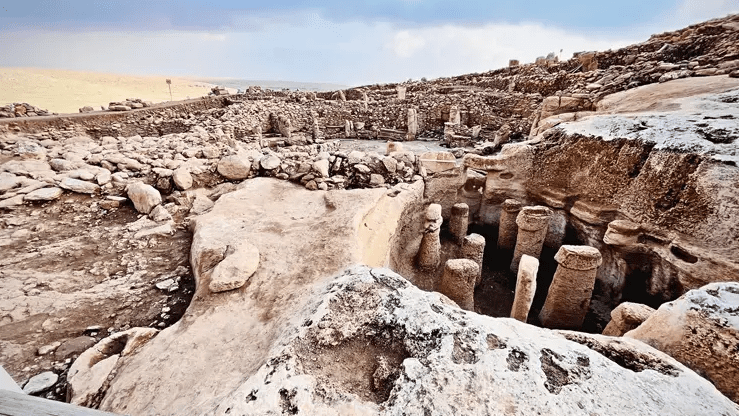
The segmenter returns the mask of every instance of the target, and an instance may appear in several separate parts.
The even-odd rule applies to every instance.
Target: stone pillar
[[[418,133],[418,123],[417,110],[414,108],[409,108],[408,111],[407,123],[408,127],[408,138],[411,140],[415,139],[415,138]]]
[[[257,125],[252,128],[252,129],[258,141],[262,139],[263,138],[263,134],[262,130],[261,125]]]
[[[406,96],[406,87],[403,87],[399,86],[396,88],[397,92],[397,98],[400,100],[405,100]]]
[[[353,137],[353,125],[352,121],[348,120],[345,120],[345,137],[348,138]]]
[[[466,259],[473,260],[479,266],[478,273],[475,280],[475,286],[479,285],[481,281],[481,275],[486,241],[484,237],[478,234],[474,234],[464,237],[461,249],[460,256]]]
[[[514,250],[516,243],[516,239],[518,231],[518,226],[516,223],[516,219],[523,205],[518,201],[514,199],[507,199],[501,204],[501,208],[499,226],[499,232],[497,246],[498,250]]]
[[[509,62],[509,67],[516,67],[520,65],[520,64],[519,60],[514,59],[510,59]]]
[[[479,266],[473,260],[465,259],[454,259],[446,261],[439,290],[438,291],[457,303],[464,310],[474,311],[474,287],[476,276],[479,271]]]
[[[527,322],[528,315],[536,292],[537,276],[539,265],[538,259],[524,254],[521,258],[517,278],[515,295],[510,317],[518,320],[522,322]]]
[[[340,101],[346,101],[346,96],[343,90],[339,90],[338,93],[339,93],[339,97]]]
[[[417,263],[419,268],[423,270],[434,270],[439,266],[440,260],[440,254],[441,246],[439,236],[439,231],[443,221],[442,216],[442,207],[438,204],[432,204],[427,208],[422,241],[417,256]]]
[[[368,110],[368,105],[369,101],[368,96],[366,92],[367,91],[363,91],[362,93],[363,97],[363,102],[364,110]]]
[[[320,129],[318,119],[314,118],[313,121],[313,129],[312,127],[313,133],[313,139],[316,140],[320,139],[321,133],[320,134]]]
[[[552,213],[549,208],[542,206],[531,206],[527,207],[523,207],[516,218],[516,223],[518,227],[516,242],[513,258],[510,269],[517,274],[520,260],[523,254],[529,255],[538,259],[540,255],[546,235],[548,230],[549,220]]]
[[[445,122],[444,125],[444,139],[446,143],[450,143],[453,138],[453,136],[455,133],[454,128],[454,124],[450,122]]]
[[[457,203],[452,207],[449,225],[449,230],[452,236],[453,241],[457,244],[461,244],[466,236],[469,223],[469,206],[465,203]]]
[[[609,245],[618,246],[633,246],[638,244],[638,240],[641,233],[641,227],[640,225],[627,220],[614,220],[608,224],[608,227],[603,239],[603,242]]]
[[[583,321],[588,310],[595,282],[598,267],[602,264],[602,255],[596,248],[588,246],[579,246],[563,245],[555,255],[555,259],[559,264],[554,276],[544,305],[539,316],[542,326],[549,328],[580,330],[582,326]]]
[[[459,108],[456,106],[452,106],[450,109],[449,118],[449,122],[455,125],[460,125],[461,123],[461,116]]]

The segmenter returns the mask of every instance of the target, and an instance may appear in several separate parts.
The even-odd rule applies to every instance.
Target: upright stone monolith
[[[514,250],[516,243],[516,239],[518,231],[518,226],[516,223],[516,219],[523,205],[518,201],[514,199],[507,199],[501,204],[501,208],[499,226],[499,232],[497,246],[499,250]]]
[[[522,255],[526,254],[538,259],[540,255],[547,232],[550,218],[553,212],[548,208],[543,206],[531,206],[522,208],[517,217],[516,222],[518,229],[515,248],[510,270],[517,274],[520,261]]]
[[[417,256],[417,264],[420,269],[425,270],[434,270],[440,265],[440,254],[441,246],[439,236],[439,232],[443,221],[442,214],[442,207],[438,204],[432,204],[427,208],[425,220],[423,235]]]
[[[459,109],[458,106],[453,106],[450,108],[449,117],[449,122],[455,125],[460,125],[461,123],[461,114]]]
[[[408,127],[407,138],[409,140],[414,140],[418,132],[418,119],[417,110],[414,108],[408,108],[407,123]]]
[[[465,203],[456,203],[451,210],[451,215],[449,223],[449,230],[455,243],[461,245],[466,235],[469,224],[469,206]]]
[[[554,276],[544,305],[540,313],[539,318],[542,326],[549,328],[580,330],[589,308],[598,268],[602,263],[602,257],[600,251],[593,247],[583,246],[563,245],[555,255],[555,259],[559,264]]]
[[[515,295],[510,317],[518,320],[522,322],[527,322],[528,315],[536,292],[536,281],[539,264],[538,259],[527,255],[522,255],[520,263],[517,278]]]
[[[457,303],[462,309],[474,311],[474,288],[476,276],[479,271],[479,266],[474,261],[467,259],[454,259],[446,261],[440,286],[438,291]]]
[[[474,233],[464,237],[460,253],[460,257],[475,261],[479,265],[478,273],[475,280],[475,286],[479,285],[481,281],[481,273],[482,269],[486,242],[485,238],[481,235]]]

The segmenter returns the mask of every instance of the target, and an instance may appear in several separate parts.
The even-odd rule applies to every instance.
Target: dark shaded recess
[[[609,359],[622,367],[635,372],[640,372],[649,369],[656,371],[668,376],[677,377],[680,372],[676,367],[660,359],[659,357],[636,351],[625,345],[621,348],[618,340],[608,344],[602,343],[586,335],[571,333],[564,333],[563,336],[567,339],[585,346]]]

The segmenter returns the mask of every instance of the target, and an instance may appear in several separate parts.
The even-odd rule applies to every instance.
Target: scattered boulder
[[[57,374],[51,371],[47,371],[37,375],[33,377],[27,382],[23,388],[23,392],[30,395],[41,393],[49,389],[54,386],[57,382],[59,378]]]
[[[191,174],[188,168],[184,167],[180,167],[173,172],[172,178],[175,185],[178,189],[182,190],[186,190],[192,187],[193,183],[193,179]]]
[[[617,306],[611,313],[611,320],[603,331],[602,335],[614,336],[619,337],[636,328],[649,318],[656,310],[646,305],[628,302],[624,302]]]
[[[91,194],[95,193],[99,190],[99,186],[94,183],[68,177],[62,180],[59,184],[60,187],[77,193],[82,193]]]
[[[128,197],[133,203],[137,211],[144,214],[149,214],[153,208],[162,202],[161,194],[153,187],[142,182],[135,182],[128,185],[126,190]]]
[[[38,189],[29,193],[25,195],[24,200],[27,201],[49,201],[58,199],[63,193],[63,191],[61,188],[54,187],[50,188],[46,188]]]
[[[245,156],[239,155],[232,155],[224,157],[219,161],[217,169],[221,175],[230,180],[242,180],[248,178],[252,164]]]

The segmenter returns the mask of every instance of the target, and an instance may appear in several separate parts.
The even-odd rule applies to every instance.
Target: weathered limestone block
[[[439,151],[427,152],[420,155],[419,157],[422,167],[426,169],[427,174],[432,174],[446,171],[454,169],[457,165],[455,156],[451,152]]]
[[[408,129],[408,135],[407,140],[414,140],[418,132],[418,116],[416,108],[409,108],[408,111],[407,121]]]
[[[406,98],[406,87],[398,86],[396,87],[397,93],[397,98],[400,100],[405,100]]]
[[[128,197],[133,203],[136,210],[144,214],[148,214],[156,206],[162,203],[161,193],[153,187],[142,182],[135,182],[128,185],[126,189]]]
[[[348,138],[355,136],[354,131],[354,127],[352,121],[348,120],[345,120],[345,137]]]
[[[473,260],[479,266],[477,275],[475,281],[475,286],[479,285],[481,281],[481,274],[484,256],[484,253],[486,242],[485,238],[481,235],[474,233],[464,237],[460,253],[461,257],[466,259]]]
[[[617,306],[611,313],[611,320],[601,334],[611,336],[622,336],[626,333],[636,328],[649,318],[656,310],[646,305],[628,302],[624,302]]]
[[[534,257],[538,259],[541,253],[548,229],[549,221],[552,213],[549,208],[542,206],[530,206],[528,207],[523,207],[516,218],[516,222],[518,229],[513,258],[510,269],[515,273],[517,273],[521,257],[525,254]]]
[[[282,136],[289,138],[292,136],[292,124],[289,118],[283,115],[277,116],[277,126],[279,131]]]
[[[223,253],[223,259],[212,269],[209,289],[215,293],[233,290],[242,287],[256,271],[259,265],[260,256],[259,250],[253,245],[245,241],[235,245],[230,245],[226,247]]]
[[[232,155],[230,156],[226,156],[221,159],[218,164],[217,170],[221,175],[230,180],[240,180],[245,179],[249,176],[252,165],[252,163],[245,155]]]
[[[398,152],[404,152],[404,147],[402,143],[401,143],[389,141],[387,143],[386,151],[386,155],[390,155],[391,153]]]
[[[132,328],[125,331],[115,333],[99,342],[93,347],[82,353],[74,362],[70,368],[67,377],[68,384],[67,389],[67,397],[72,404],[83,406],[90,406],[104,385],[109,382],[108,377],[115,368],[120,358],[129,356],[158,333],[158,330],[151,328]]]
[[[708,284],[699,289],[691,290],[676,300],[662,305],[643,323],[635,329],[626,333],[623,337],[636,339],[666,353],[711,381],[719,391],[735,402],[739,402],[739,307],[739,282],[721,282]]]
[[[498,241],[497,246],[499,250],[512,250],[515,248],[518,229],[516,219],[519,213],[522,208],[522,204],[518,201],[514,199],[506,199],[501,206]]]
[[[189,169],[186,167],[181,167],[173,171],[173,181],[176,187],[181,190],[186,190],[192,187],[193,183],[193,179]]]
[[[446,261],[440,286],[438,291],[457,303],[462,309],[474,311],[474,289],[476,277],[479,273],[479,266],[475,261],[467,259],[454,259]]]
[[[584,319],[589,307],[598,267],[602,264],[602,256],[598,250],[589,246],[581,246],[563,245],[555,255],[555,259],[559,264],[554,276],[544,305],[539,316],[542,327],[577,330],[581,328]]]
[[[638,238],[641,233],[641,229],[640,225],[626,220],[616,220],[609,223],[607,230],[603,238],[603,242],[609,245],[618,246],[632,246],[638,244]]]
[[[466,236],[469,223],[469,206],[465,203],[458,203],[453,206],[451,210],[451,215],[449,225],[449,230],[454,241],[458,244],[462,244],[462,243]]]
[[[518,320],[522,322],[527,322],[528,315],[536,292],[537,274],[539,266],[539,260],[533,257],[523,254],[519,267],[516,286],[515,295],[510,317]]]
[[[439,236],[439,232],[443,221],[441,204],[431,204],[427,209],[423,235],[417,258],[418,267],[423,270],[432,270],[438,268],[440,261],[440,252],[441,248]]]
[[[459,109],[458,106],[452,106],[449,111],[449,122],[453,124],[454,125],[460,125],[461,123],[461,114]]]

